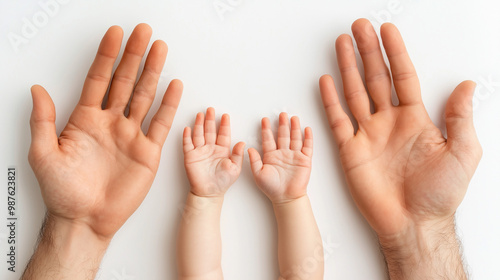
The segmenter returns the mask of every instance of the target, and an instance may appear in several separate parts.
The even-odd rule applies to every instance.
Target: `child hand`
[[[223,196],[227,190],[236,180],[240,173],[244,155],[244,149],[245,143],[240,142],[235,145],[231,154],[231,149],[230,122],[229,115],[225,114],[222,117],[218,136],[216,130],[215,113],[213,108],[207,108],[206,119],[203,113],[197,113],[194,129],[192,134],[190,127],[186,127],[183,134],[184,162],[188,178],[191,185],[191,192],[198,196],[208,197]]]
[[[298,117],[291,117],[291,132],[289,124],[287,113],[280,113],[279,120],[278,140],[276,144],[270,125],[269,118],[262,118],[262,132],[263,160],[258,151],[252,148],[248,150],[252,171],[256,182],[259,187],[268,197],[274,203],[283,203],[291,201],[306,195],[306,190],[310,175],[311,169],[312,151],[313,141],[311,128],[307,127],[305,130],[305,139],[303,140]]]

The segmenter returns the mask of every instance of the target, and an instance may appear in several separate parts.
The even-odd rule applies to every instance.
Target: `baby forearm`
[[[292,201],[280,204],[273,204],[278,226],[278,255],[280,270],[280,279],[323,279],[324,267],[324,259],[322,241],[312,210],[309,199],[306,195]]]
[[[200,197],[190,192],[188,195],[182,217],[179,233],[177,253],[178,259],[179,279],[222,279],[221,258],[220,214],[223,202],[223,197]]]

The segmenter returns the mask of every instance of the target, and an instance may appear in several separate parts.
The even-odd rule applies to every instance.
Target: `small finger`
[[[291,137],[290,148],[291,150],[300,151],[302,148],[303,143],[302,138],[302,134],[300,126],[300,121],[298,117],[294,116],[291,119]]]
[[[276,150],[276,143],[274,139],[273,132],[272,133],[270,122],[268,118],[263,118],[262,121],[262,131],[261,129],[262,137],[262,146],[264,154],[268,152],[270,152]]]
[[[305,129],[304,144],[302,149],[302,153],[310,157],[312,157],[313,151],[313,137],[312,130],[310,127],[306,127]]]
[[[248,149],[249,158],[252,172],[254,176],[257,176],[262,169],[263,167],[263,163],[261,159],[261,157],[259,153],[256,149],[252,148]]]
[[[205,145],[204,128],[204,121],[205,115],[201,112],[199,112],[196,116],[195,123],[193,131],[193,143],[195,147],[199,147]]]
[[[279,116],[278,140],[277,143],[278,149],[290,149],[290,126],[288,116],[286,113],[282,112]]]
[[[221,121],[219,130],[217,138],[217,145],[228,147],[231,145],[231,133],[230,120],[230,116],[227,114],[223,114],[221,118]]]
[[[194,145],[192,140],[191,129],[190,127],[185,127],[183,134],[183,149],[184,153],[188,152],[194,149]]]
[[[210,107],[211,108],[208,108],[206,112],[206,116],[204,124],[204,135],[206,144],[215,144],[217,135],[216,130],[215,112],[214,108]]]
[[[245,143],[243,142],[238,142],[233,148],[232,153],[230,157],[231,161],[238,166],[238,167],[240,170],[243,163]]]

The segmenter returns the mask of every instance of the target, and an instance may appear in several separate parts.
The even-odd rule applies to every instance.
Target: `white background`
[[[383,21],[391,21],[400,28],[421,80],[423,99],[433,121],[442,129],[445,100],[461,80],[472,79],[479,84],[475,97],[475,125],[484,150],[484,155],[457,215],[458,232],[463,242],[468,268],[474,279],[498,279],[498,264],[500,260],[500,148],[500,71],[500,8],[497,1],[413,1],[407,0],[351,1],[262,1],[209,0],[203,1],[86,1],[66,0],[29,39],[17,47],[9,41],[9,33],[22,36],[23,18],[33,22],[33,15],[45,13],[37,1],[0,0],[0,26],[1,162],[1,182],[6,183],[6,166],[15,165],[18,169],[18,258],[16,274],[6,270],[7,227],[0,226],[0,278],[8,280],[19,278],[32,252],[44,213],[44,206],[36,180],[27,162],[27,155],[30,139],[28,122],[31,106],[29,87],[35,83],[44,84],[56,104],[58,133],[62,130],[78,99],[83,81],[102,36],[110,25],[122,25],[127,38],[136,23],[145,22],[154,27],[153,39],[163,39],[169,46],[169,53],[153,110],[158,108],[160,98],[170,79],[179,78],[184,82],[185,90],[172,130],[166,142],[156,180],[143,204],[116,235],[102,263],[98,278],[106,280],[145,279],[176,279],[175,252],[176,234],[188,186],[182,163],[181,141],[182,127],[193,124],[195,114],[209,106],[215,107],[218,117],[224,112],[231,114],[234,142],[245,141],[250,146],[258,147],[260,118],[268,115],[275,125],[280,110],[300,116],[302,124],[313,127],[315,150],[312,175],[308,190],[316,218],[326,245],[325,279],[386,279],[384,263],[374,234],[357,210],[348,192],[322,107],[317,82],[322,73],[331,73],[341,90],[333,43],[338,35],[350,32],[350,25],[356,18],[367,17],[378,28]],[[247,161],[240,178],[227,193],[222,215],[223,267],[226,279],[276,279],[278,275],[276,255],[276,227],[270,203],[255,187]],[[0,218],[6,220],[6,185],[0,191]],[[231,10],[220,14],[213,5],[230,4]]]

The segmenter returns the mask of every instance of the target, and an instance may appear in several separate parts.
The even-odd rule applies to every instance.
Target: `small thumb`
[[[451,149],[458,151],[477,151],[480,157],[481,152],[481,148],[477,137],[473,122],[473,111],[472,100],[476,84],[472,81],[464,81],[457,86],[449,98],[445,110],[445,117],[448,139],[448,143]]]
[[[31,143],[30,156],[37,156],[51,151],[57,146],[57,138],[55,122],[55,108],[52,99],[44,88],[38,85],[34,85],[31,89],[33,104],[33,108],[30,119],[31,135]]]

